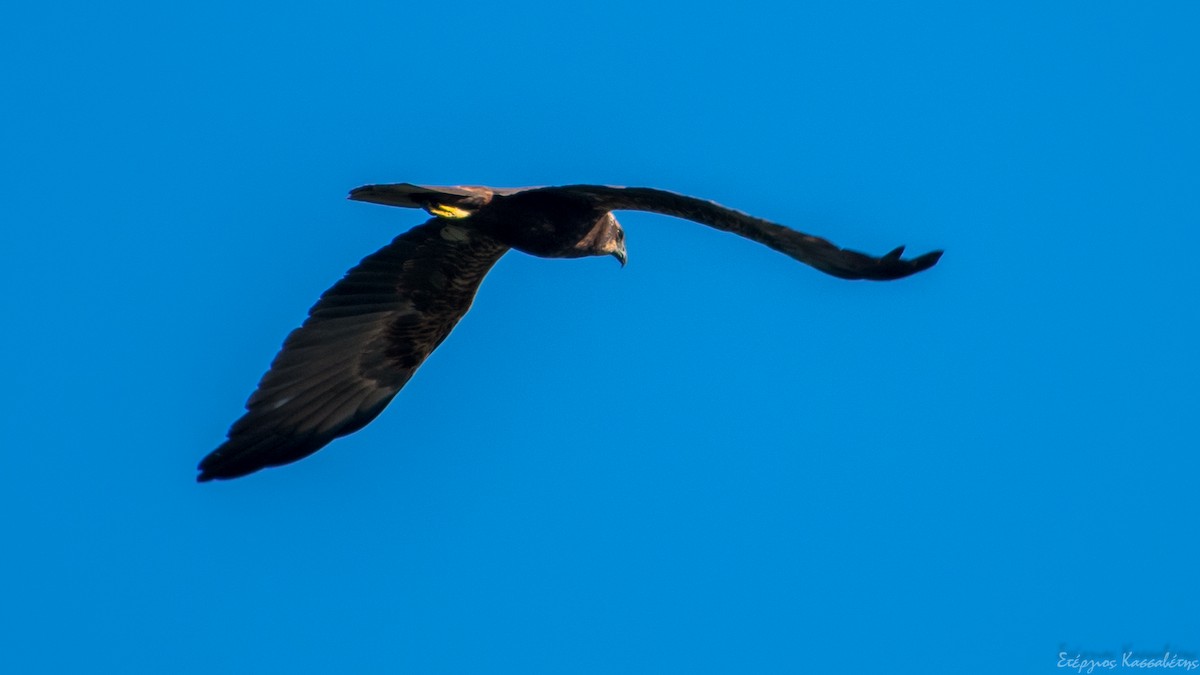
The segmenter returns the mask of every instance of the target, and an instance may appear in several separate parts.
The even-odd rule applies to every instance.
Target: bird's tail
[[[424,209],[436,215],[447,217],[465,217],[490,202],[495,193],[492,189],[484,187],[466,186],[423,186],[405,183],[394,184],[368,185],[356,188],[350,192],[348,198],[353,200],[400,207]]]

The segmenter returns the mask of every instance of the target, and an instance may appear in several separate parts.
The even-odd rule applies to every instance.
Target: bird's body
[[[610,211],[623,209],[648,211],[686,218],[757,241],[832,275],[850,279],[894,280],[932,267],[941,255],[940,250],[909,260],[901,259],[902,247],[880,258],[838,248],[827,241],[702,200],[655,189],[582,185],[542,188],[432,187],[398,184],[362,187],[351,192],[351,199],[426,210],[436,217],[404,233],[352,269],[319,299],[302,326],[291,333],[246,406],[248,412],[231,427],[227,441],[201,461],[199,481],[234,477],[304,458],[333,440],[360,429],[376,417],[467,312],[485,275],[510,248],[547,259],[611,255],[626,263],[624,232]]]

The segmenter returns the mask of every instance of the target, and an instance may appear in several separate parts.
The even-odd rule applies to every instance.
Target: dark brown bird
[[[380,413],[466,313],[485,274],[510,248],[547,259],[611,255],[626,264],[625,236],[611,210],[641,210],[684,218],[757,241],[829,274],[846,279],[893,280],[933,267],[942,254],[941,250],[902,260],[903,246],[879,258],[839,248],[829,242],[710,202],[657,189],[584,185],[509,189],[466,186],[438,187],[396,184],[363,186],[350,192],[350,199],[426,210],[436,217],[400,236],[353,268],[320,298],[301,327],[293,331],[246,404],[246,414],[233,424],[224,443],[200,462],[198,480],[226,479],[303,459],[335,439],[361,429]]]

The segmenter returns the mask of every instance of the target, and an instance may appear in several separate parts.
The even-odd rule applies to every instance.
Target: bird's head
[[[620,267],[625,267],[625,263],[629,261],[629,257],[625,252],[625,230],[611,213],[604,215],[603,221],[607,221],[605,231],[607,236],[604,246],[602,250],[620,261]]]
[[[598,241],[600,245],[598,249],[600,255],[611,255],[617,259],[624,268],[627,261],[627,255],[625,241],[625,234],[623,229],[611,212],[606,212],[598,223],[600,229]]]

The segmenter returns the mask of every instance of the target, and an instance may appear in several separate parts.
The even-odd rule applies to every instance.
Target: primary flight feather
[[[834,276],[848,279],[895,280],[927,269],[939,261],[941,250],[904,260],[902,246],[879,258],[836,247],[828,241],[703,200],[657,189],[582,185],[530,188],[447,187],[395,184],[363,186],[350,192],[350,199],[427,210],[434,218],[410,230],[364,260],[321,296],[304,323],[291,333],[246,405],[247,412],[229,428],[228,439],[200,462],[198,480],[227,479],[303,459],[335,439],[361,429],[382,411],[425,359],[445,339],[470,306],[487,271],[510,249],[550,259],[611,255],[626,264],[624,232],[612,214],[613,210],[639,210],[681,217],[754,240]]]

